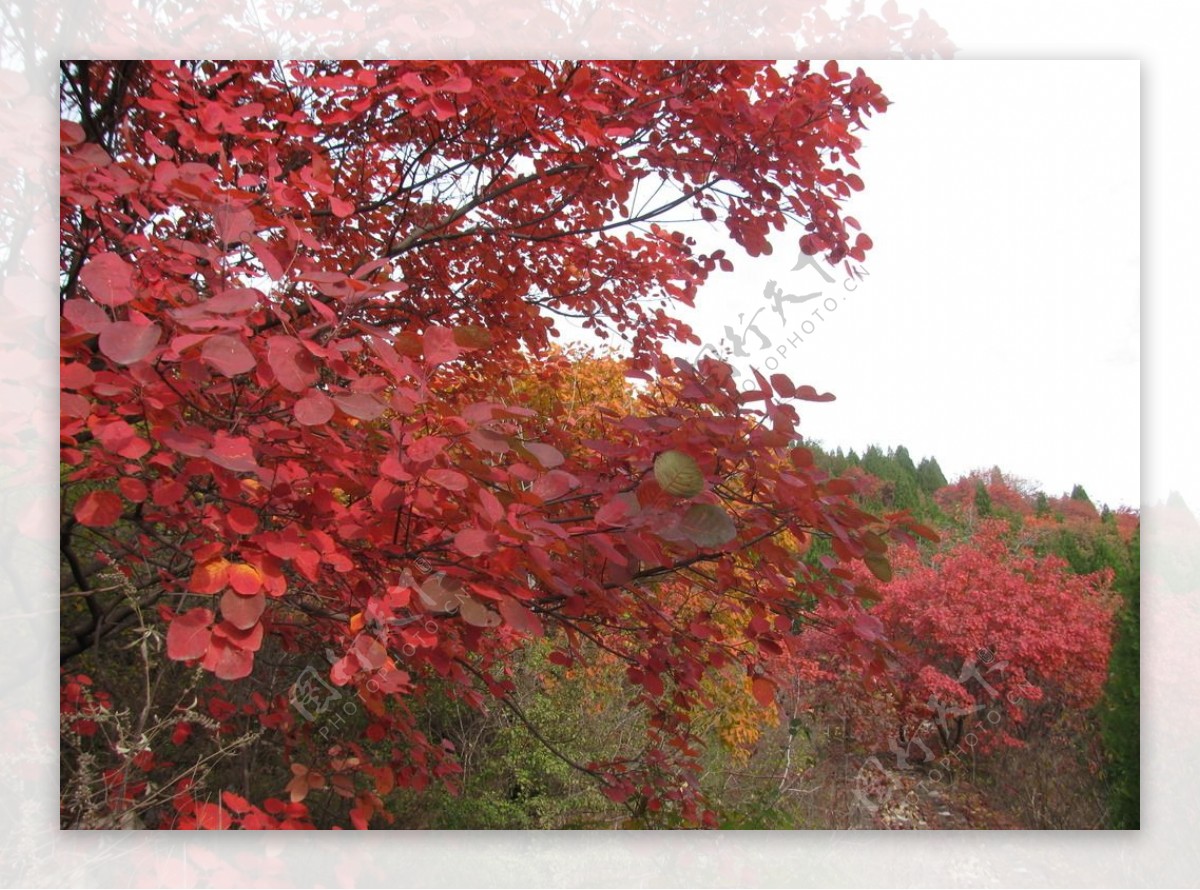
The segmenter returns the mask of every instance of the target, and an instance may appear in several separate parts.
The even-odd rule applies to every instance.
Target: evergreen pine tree
[[[981,517],[986,517],[991,515],[992,511],[992,503],[990,495],[983,481],[979,480],[976,484],[976,489],[974,499],[974,503],[977,515]]]
[[[915,477],[917,472],[917,469],[913,462],[909,453],[905,446],[901,445],[896,448],[893,456],[900,469],[906,474]]]
[[[927,494],[932,494],[947,484],[947,480],[935,458],[923,458],[916,470],[917,483],[920,489]]]

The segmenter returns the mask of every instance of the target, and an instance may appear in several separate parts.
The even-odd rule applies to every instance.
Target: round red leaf
[[[109,324],[101,332],[99,338],[99,348],[101,353],[118,364],[130,365],[142,360],[154,349],[160,339],[161,329],[157,324],[140,324],[129,321],[122,321]]]
[[[133,267],[116,253],[106,252],[93,257],[84,267],[80,275],[80,281],[98,302],[111,306],[121,305],[133,299],[132,279]]]
[[[117,494],[107,491],[96,491],[85,494],[77,503],[74,510],[75,519],[87,527],[106,527],[115,524],[120,518],[122,511],[122,501]]]
[[[203,608],[196,608],[174,618],[168,628],[166,639],[168,658],[179,661],[189,661],[204,656],[209,649],[211,638],[211,626],[214,616],[210,610]]]
[[[314,426],[326,423],[334,416],[334,404],[323,392],[315,391],[296,401],[294,408],[294,412],[297,422],[309,426]]]
[[[221,613],[225,620],[236,628],[243,630],[249,630],[255,625],[265,609],[266,600],[265,595],[260,593],[249,597],[240,595],[231,589],[221,596]]]
[[[224,335],[216,335],[206,340],[201,351],[202,358],[221,374],[229,377],[249,372],[255,368],[256,361],[252,353],[240,338]]]

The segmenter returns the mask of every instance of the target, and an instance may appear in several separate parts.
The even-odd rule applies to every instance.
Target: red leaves
[[[483,327],[472,325],[449,328],[433,325],[426,329],[422,337],[422,348],[427,366],[432,367],[452,361],[460,357],[463,353],[487,347],[493,342],[489,332]]]
[[[214,617],[213,611],[203,608],[196,608],[174,618],[170,623],[166,636],[167,654],[172,660],[187,661],[203,657],[209,649],[211,638],[211,627]]]
[[[111,323],[108,313],[100,305],[85,299],[75,298],[66,300],[62,308],[62,315],[69,322],[87,333],[98,334]]]
[[[136,583],[162,586],[175,609],[213,595],[220,603],[170,618],[167,653],[233,682],[250,674],[260,646],[287,660],[331,647],[344,651],[331,677],[359,693],[378,741],[413,728],[387,701],[439,675],[475,704],[483,693],[455,675],[465,651],[488,676],[521,635],[542,635],[559,623],[646,656],[635,680],[649,698],[689,694],[744,640],[728,640],[714,614],[732,613],[730,627],[753,623],[757,653],[780,651],[777,603],[792,602],[799,564],[783,526],[834,538],[839,555],[876,554],[843,500],[853,486],[828,485],[805,451],[791,452],[796,408],[769,399],[831,400],[776,373],[752,397],[739,393],[729,366],[705,362],[703,372],[658,361],[663,341],[688,334],[670,315],[672,305],[693,303],[708,275],[731,267],[723,249],[698,259],[686,237],[660,218],[623,231],[631,184],[645,178],[699,191],[695,209],[755,254],[769,252],[772,224],[784,212],[806,216],[806,247],[835,259],[862,255],[870,239],[848,235],[837,201],[857,188],[854,129],[882,97],[872,83],[750,63],[666,63],[364,62],[290,66],[286,85],[277,66],[251,62],[143,63],[127,74],[138,89],[110,156],[69,121],[61,124],[63,218],[87,218],[87,230],[64,229],[64,267],[80,270],[62,307],[63,457],[78,481],[113,480],[76,501],[75,518]],[[238,797],[191,809],[182,817],[201,827],[272,827],[309,818],[299,802],[325,779],[301,768],[289,784],[293,810],[276,801],[260,812]],[[550,349],[555,324],[543,306],[630,336],[632,362],[579,361]],[[462,190],[408,189],[415,179],[453,166]],[[109,95],[116,68],[99,62],[90,69],[96,96]],[[179,554],[158,541],[174,542],[197,563],[185,584],[175,582]],[[559,666],[589,657],[576,638],[550,657]],[[393,157],[404,155],[429,169],[398,182]],[[706,620],[691,612],[700,589],[719,599]],[[356,826],[381,813],[368,798],[355,799]],[[385,637],[415,668],[398,671],[381,642]],[[277,620],[264,621],[267,598],[287,594]],[[496,180],[495,159],[509,156],[518,176]],[[720,202],[701,189],[715,178],[731,184]],[[324,616],[363,613],[348,642],[344,623]],[[754,613],[725,591],[755,590]],[[655,587],[652,602],[634,595],[648,578]],[[405,774],[412,785],[446,764]],[[268,277],[271,291],[234,286]],[[634,395],[625,373],[652,384]],[[303,91],[305,108],[292,106],[288,87]]]
[[[113,526],[120,518],[122,513],[122,503],[120,497],[112,492],[104,491],[94,491],[86,494],[77,502],[74,511],[74,515],[77,521],[86,526],[97,528]]]
[[[294,763],[290,766],[293,777],[286,787],[292,803],[298,803],[304,800],[311,790],[325,787],[325,778],[323,774],[313,771],[301,764]]]
[[[123,420],[118,420],[95,427],[95,433],[96,437],[106,449],[114,454],[133,460],[143,457],[150,449],[150,443],[139,435],[135,429]]]
[[[791,398],[795,396],[796,392],[796,387],[786,375],[779,373],[770,375],[770,382],[775,391],[781,396],[785,398]]]

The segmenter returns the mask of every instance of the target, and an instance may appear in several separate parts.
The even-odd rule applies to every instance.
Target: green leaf
[[[699,467],[695,460],[688,455],[676,450],[662,452],[654,461],[654,477],[663,490],[670,494],[680,497],[693,497],[703,489],[704,479]]]
[[[893,576],[892,569],[888,560],[880,554],[872,552],[863,557],[864,562],[868,568],[880,581],[887,582],[891,580]]]

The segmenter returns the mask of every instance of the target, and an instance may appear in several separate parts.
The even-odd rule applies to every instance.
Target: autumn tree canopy
[[[923,532],[901,513],[877,519],[852,504],[853,485],[822,472],[796,440],[797,401],[833,398],[778,374],[741,393],[727,365],[706,359],[697,367],[665,357],[668,341],[698,342],[672,308],[693,303],[711,272],[732,265],[724,250],[703,255],[672,221],[706,220],[753,256],[772,251],[771,235],[831,263],[861,262],[871,243],[841,206],[864,183],[854,171],[862,122],[888,102],[865,73],[745,62],[243,62],[69,62],[62,64],[61,233],[63,559],[75,609],[64,610],[63,661],[68,665],[133,628],[164,645],[168,668],[198,665],[212,681],[207,717],[217,738],[249,725],[274,736],[291,776],[257,801],[180,781],[166,825],[301,827],[313,824],[304,800],[313,789],[333,787],[356,827],[379,819],[388,789],[454,779],[454,753],[414,727],[410,705],[435,691],[478,708],[508,703],[507,656],[533,637],[546,639],[563,665],[602,649],[625,662],[633,693],[652,716],[644,755],[624,762],[574,764],[631,809],[671,807],[695,823],[706,817],[688,777],[697,755],[688,728],[708,674],[738,664],[767,701],[801,601],[833,600],[868,669],[876,636],[861,620],[859,559],[882,576],[889,544]],[[563,376],[552,352],[557,318],[572,317],[626,349],[628,373],[644,381],[637,405],[589,401],[586,417],[549,397]],[[300,680],[356,704],[362,725],[334,731],[296,707]],[[128,799],[164,759],[160,749],[114,772]],[[831,556],[805,562],[802,545],[814,536],[832,541]]]

